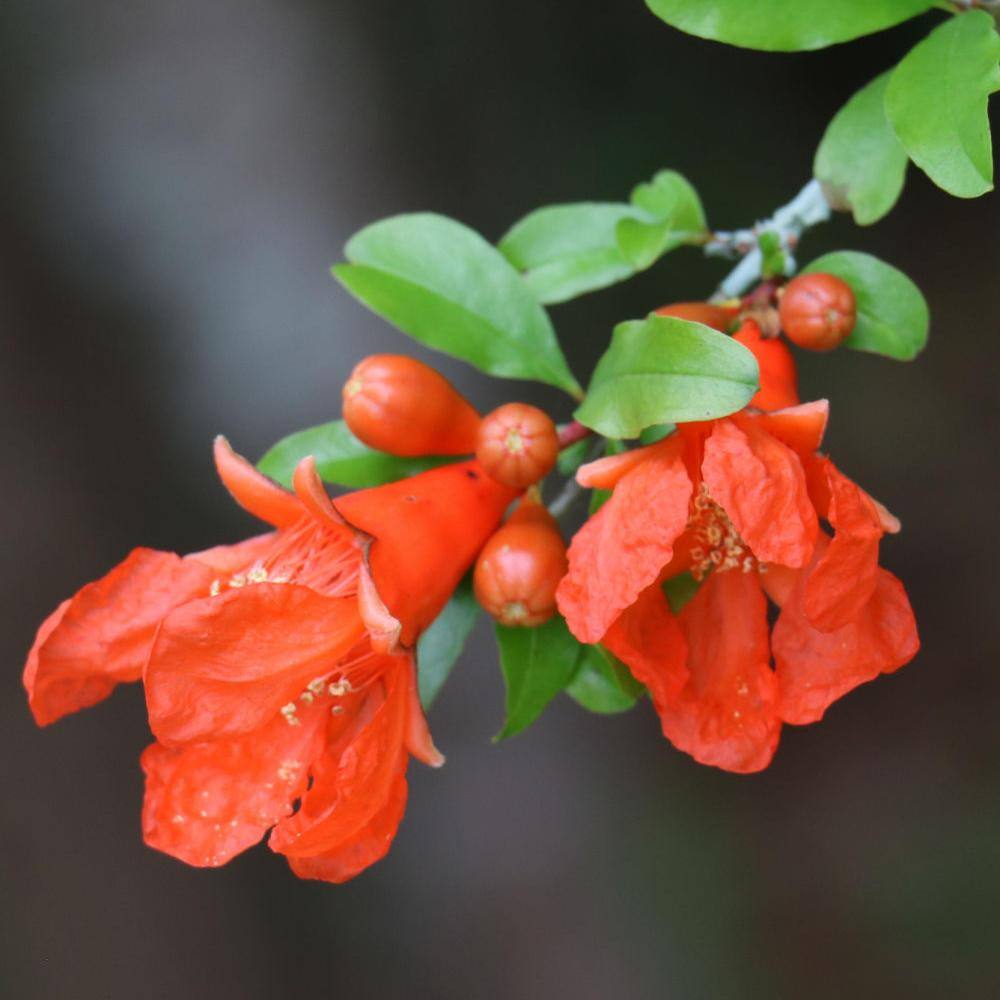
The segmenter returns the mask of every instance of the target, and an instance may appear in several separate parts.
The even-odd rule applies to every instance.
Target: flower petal
[[[400,774],[392,784],[386,803],[361,830],[348,840],[327,852],[311,856],[292,855],[288,857],[289,864],[295,874],[304,879],[317,879],[333,883],[345,882],[384,857],[390,848],[404,814],[407,800],[408,788],[405,776]]]
[[[903,586],[897,578],[884,569],[878,569],[874,590],[856,619],[834,631],[822,632],[811,625],[803,610],[804,586],[798,587],[780,613],[773,634],[773,646],[779,682],[781,716],[787,723],[804,724],[819,720],[832,703],[857,686],[883,673],[894,671],[911,660],[920,647],[914,616]]]
[[[332,502],[337,511],[351,526],[373,538],[367,555],[372,581],[387,611],[400,622],[400,643],[409,648],[439,613],[518,493],[490,479],[476,461],[446,465],[399,481],[341,496]]]
[[[678,698],[674,699],[661,716],[665,735],[673,744],[700,762],[734,772],[747,773],[763,769],[770,763],[779,741],[781,723],[778,713],[778,684],[770,665],[766,603],[757,574],[731,570],[713,573],[679,614],[680,625],[687,641],[690,679]]]
[[[821,446],[829,418],[829,402],[823,399],[766,413],[744,415],[740,420],[752,422],[793,449],[801,456],[813,455]]]
[[[199,562],[148,549],[136,549],[121,563],[102,578],[83,587],[74,597],[64,603],[40,627],[23,673],[31,709],[39,726],[105,699],[118,683],[137,680],[141,676],[158,624],[174,607],[208,591],[215,571]]]
[[[304,516],[304,511],[296,497],[262,474],[247,460],[233,451],[226,438],[220,435],[215,439],[214,454],[218,475],[235,500],[251,514],[279,528],[290,526]]]
[[[637,681],[648,688],[657,713],[662,716],[667,707],[683,688],[690,676],[686,667],[687,643],[659,583],[655,583],[642,592],[636,601],[621,614],[608,630],[602,643],[627,666]]]
[[[369,691],[356,722],[339,736],[313,766],[311,786],[303,797],[298,812],[277,824],[268,842],[272,849],[289,856],[309,857],[338,851],[358,838],[390,800],[399,778],[405,773],[408,757],[404,745],[408,703],[405,678],[398,668],[385,674],[383,680]]]
[[[748,405],[764,411],[777,410],[795,405],[799,402],[796,365],[792,353],[786,344],[776,337],[764,338],[756,321],[749,320],[742,325],[732,338],[752,352],[758,363],[760,388]]]
[[[818,528],[816,513],[809,499],[802,463],[790,448],[751,422],[741,427],[729,419],[718,421],[706,443],[702,471],[711,497],[723,507],[741,536],[760,561],[798,567],[807,563],[812,552]]]
[[[150,726],[160,742],[169,746],[242,735],[259,728],[276,715],[282,706],[295,700],[312,679],[332,671],[338,661],[365,636],[355,597],[333,598],[297,585],[260,583],[229,591],[179,607],[164,620],[155,640],[144,677]]]
[[[821,631],[832,632],[855,619],[870,598],[875,587],[878,569],[879,543],[883,533],[879,512],[867,494],[839,472],[828,459],[821,459],[826,476],[830,499],[827,517],[835,532],[832,540],[806,574],[803,608],[812,625]]]
[[[210,566],[221,577],[229,577],[236,573],[247,570],[257,562],[265,559],[273,550],[278,537],[277,532],[269,532],[245,540],[237,544],[215,546],[209,549],[190,554],[188,558]]]
[[[578,484],[586,488],[613,490],[624,476],[651,458],[663,455],[671,455],[676,447],[676,437],[668,437],[653,444],[625,451],[619,454],[606,456],[580,466],[576,474]]]
[[[620,480],[611,498],[575,535],[568,552],[569,570],[557,589],[557,604],[575,636],[583,642],[598,642],[621,613],[632,604],[646,587],[653,583],[673,555],[674,543],[687,525],[692,484],[683,460],[683,441],[678,437],[671,442],[671,447],[640,464]]]
[[[293,803],[306,789],[310,764],[322,751],[329,705],[319,703],[300,706],[295,726],[279,715],[258,731],[245,736],[173,748],[154,743],[145,750],[140,760],[147,779],[143,811],[143,833],[146,844],[197,867],[217,867],[261,840],[268,829],[291,812]]]

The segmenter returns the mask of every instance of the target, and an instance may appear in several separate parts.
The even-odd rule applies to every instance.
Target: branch
[[[831,208],[818,181],[813,179],[787,204],[778,209],[771,218],[759,222],[750,228],[727,232],[716,232],[705,248],[706,255],[733,258],[738,256],[742,258],[720,285],[713,297],[714,301],[733,299],[739,296],[762,275],[763,255],[758,244],[759,234],[773,232],[778,235],[785,255],[787,271],[794,270],[794,252],[803,231],[830,218]]]

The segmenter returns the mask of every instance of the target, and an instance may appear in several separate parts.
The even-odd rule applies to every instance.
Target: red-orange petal
[[[757,322],[748,319],[732,337],[753,353],[758,363],[760,388],[748,404],[765,412],[794,406],[799,403],[797,372],[793,355],[787,345],[780,339],[763,337]]]
[[[732,570],[713,573],[678,616],[689,649],[687,664],[691,680],[661,716],[665,735],[677,747],[703,763],[741,774],[759,771],[770,763],[779,742],[781,723],[778,713],[778,683],[770,664],[766,603],[757,574]]]
[[[661,717],[683,688],[690,676],[686,667],[687,643],[659,583],[655,583],[642,592],[636,601],[619,616],[604,635],[603,644],[627,666],[637,681],[648,688],[656,711]]]
[[[176,606],[200,594],[207,594],[215,572],[200,562],[148,549],[137,549],[101,579],[86,585],[43,623],[30,652],[23,677],[30,706],[38,725],[50,724],[65,715],[94,704],[107,697],[118,683],[139,680],[159,622]]]
[[[214,441],[214,454],[217,471],[220,478],[235,500],[251,514],[279,528],[289,526],[302,517],[304,512],[296,497],[262,474],[247,460],[233,451],[226,438],[220,435]]]
[[[586,488],[613,490],[624,476],[649,459],[660,456],[670,456],[677,447],[677,437],[668,437],[656,443],[598,459],[580,466],[576,474],[578,484]]]
[[[171,748],[154,743],[145,750],[140,760],[147,779],[142,819],[144,840],[150,846],[197,867],[217,867],[259,841],[274,824],[291,813],[293,803],[306,789],[310,766],[322,750],[329,708],[326,703],[300,704],[294,726],[278,715],[258,731],[246,736]]]
[[[313,765],[312,783],[295,814],[281,821],[273,830],[269,842],[272,849],[289,856],[308,857],[336,852],[355,840],[385,807],[400,776],[405,773],[408,757],[404,746],[408,707],[405,676],[398,668],[386,671],[380,683],[367,694],[356,723],[345,731]]]
[[[833,631],[855,619],[870,598],[875,587],[878,569],[879,543],[883,532],[879,513],[871,499],[856,485],[840,473],[828,459],[821,459],[829,489],[830,500],[827,517],[835,532],[832,540],[806,575],[803,608],[808,619],[815,628],[825,632]]]
[[[210,566],[225,583],[225,578],[246,570],[259,560],[263,560],[273,549],[278,535],[274,532],[268,532],[231,545],[220,545],[191,554],[188,558]]]
[[[159,741],[169,746],[247,734],[269,722],[283,705],[294,702],[310,681],[333,670],[338,660],[363,638],[364,630],[354,597],[332,598],[295,584],[258,583],[188,603],[165,618],[156,637],[144,677],[150,726]]]
[[[293,872],[301,878],[322,880],[333,883],[342,883],[351,879],[384,857],[390,848],[404,814],[407,801],[408,788],[405,776],[401,773],[391,785],[386,803],[367,824],[350,839],[323,854],[308,856],[289,855],[287,859]]]
[[[400,622],[400,642],[409,648],[439,613],[516,496],[517,491],[501,485],[486,476],[478,462],[472,461],[443,466],[391,484],[347,494],[332,501],[337,511],[354,528],[374,538],[368,551],[368,564],[377,593],[389,613]]]
[[[719,420],[705,444],[702,472],[711,497],[724,508],[740,535],[760,561],[794,567],[806,565],[812,552],[818,529],[816,513],[809,499],[802,465],[798,457],[789,447],[754,424],[747,421],[742,427],[732,420]]]
[[[692,483],[682,458],[683,441],[678,437],[665,449],[630,471],[618,484],[610,500],[577,532],[568,551],[569,570],[557,589],[557,603],[572,632],[581,642],[598,642],[618,616],[637,599],[640,593],[656,580],[661,570],[672,559],[674,543],[684,530],[688,520]]]
[[[751,421],[767,432],[793,449],[802,457],[811,455],[820,449],[827,426],[829,417],[829,401],[822,399],[767,413],[748,413],[741,416],[740,422]]]
[[[780,689],[781,717],[788,723],[805,724],[819,720],[832,703],[857,686],[884,673],[894,671],[911,660],[919,649],[919,640],[914,616],[903,586],[897,578],[884,569],[878,569],[875,589],[855,620],[832,632],[822,632],[812,626],[803,611],[803,587],[797,588],[780,613],[773,634],[773,647]]]

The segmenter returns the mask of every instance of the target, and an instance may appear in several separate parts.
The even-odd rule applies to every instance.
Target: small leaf
[[[658,442],[668,436],[676,430],[676,425],[672,424],[654,424],[644,429],[640,434],[638,439],[640,444],[644,446]]]
[[[651,424],[687,422],[721,417],[740,409],[748,403],[758,388],[758,366],[751,352],[731,338],[700,324],[680,319],[653,315],[645,320],[625,322],[616,326],[610,346],[596,367],[586,399],[573,415],[578,421],[604,435],[617,438],[633,438]]]
[[[619,713],[632,708],[645,689],[635,681],[628,669],[609,652],[600,645],[588,645],[583,648],[576,673],[565,692],[579,704],[590,711],[603,714]]]
[[[616,238],[616,226],[624,218],[646,218],[645,214],[630,205],[610,203],[578,203],[548,207],[532,212],[513,226],[499,242],[498,248],[511,264],[523,273],[526,282],[542,303],[563,302],[587,292],[603,288],[632,276],[636,272],[619,247]]]
[[[652,12],[674,27],[700,37],[739,46],[770,51],[793,51],[817,49],[885,29],[917,15],[937,5],[933,0],[645,0]]]
[[[880,354],[899,360],[911,360],[923,349],[927,340],[929,325],[929,310],[923,295],[914,283],[899,270],[868,254],[850,251],[841,251],[822,256],[804,269],[804,273],[816,272],[834,274],[852,287],[857,302],[857,322],[854,330],[845,342],[849,348]]]
[[[818,148],[814,163],[814,174],[831,192],[834,199],[852,209],[855,221],[860,225],[869,225],[886,215],[897,201],[903,188],[909,158],[886,117],[883,98],[892,72],[886,72],[858,91],[833,118]]]
[[[514,268],[496,249],[471,229],[447,217],[426,213],[396,216],[366,227],[349,241],[344,252],[351,263],[334,266],[333,274],[354,296],[409,335],[431,347],[453,355],[494,376],[536,380],[559,387],[577,397],[581,390],[568,368],[547,314]]]
[[[495,739],[502,740],[520,732],[533,722],[556,695],[565,688],[573,676],[580,653],[580,645],[569,631],[563,619],[559,615],[537,628],[521,628],[496,625],[496,633],[500,651],[501,665],[507,688],[505,725]]]
[[[762,256],[761,269],[762,277],[768,279],[785,274],[786,264],[786,255],[783,248],[780,235],[776,232],[768,230],[759,234],[758,239],[758,245]]]
[[[666,580],[662,584],[662,589],[674,614],[679,614],[682,609],[696,594],[701,584],[689,572],[685,572]]]
[[[574,475],[579,466],[585,462],[592,446],[592,440],[586,438],[571,445],[560,452],[557,459],[557,468],[561,474],[568,477]]]
[[[421,703],[425,709],[429,708],[447,679],[458,658],[477,619],[480,609],[474,595],[470,576],[466,577],[459,585],[446,606],[421,636],[417,644],[418,683]]]
[[[632,205],[648,215],[647,221],[637,218],[624,218],[616,226],[617,241],[622,253],[637,270],[648,268],[662,255],[684,244],[701,242],[707,231],[705,215],[697,192],[681,174],[665,169],[656,174],[651,182],[637,186],[631,196]]]
[[[984,11],[970,11],[946,21],[910,51],[893,72],[885,93],[885,111],[898,137],[912,160],[940,187],[958,197],[973,198],[993,188],[993,155],[987,106],[989,95],[1000,88],[1000,40],[992,16]]]
[[[315,456],[318,473],[326,482],[350,488],[366,488],[398,480],[455,460],[455,456],[436,456],[402,458],[368,448],[353,436],[342,419],[293,433],[276,444],[257,462],[259,470],[286,487],[291,487],[292,473],[301,459],[309,455]]]

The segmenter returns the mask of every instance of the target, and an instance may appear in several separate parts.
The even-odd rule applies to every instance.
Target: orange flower
[[[418,701],[413,646],[419,633],[435,618],[516,494],[485,477],[475,462],[459,463],[330,501],[309,458],[302,461],[294,474],[294,494],[265,478],[218,439],[215,460],[222,480],[240,504],[277,530],[233,546],[223,546],[186,557],[138,549],[103,579],[85,587],[42,624],[23,676],[35,718],[42,725],[103,698],[121,681],[144,679],[150,723],[157,740],[141,757],[147,781],[142,827],[146,843],[196,866],[217,866],[258,841],[274,826],[270,842],[301,876],[343,882],[386,854],[407,800],[405,772],[410,754],[434,766],[441,763]]]
[[[828,403],[821,401],[768,413],[749,411],[706,423],[685,425],[662,442],[583,466],[576,476],[582,485],[614,490],[611,499],[580,530],[569,549],[569,570],[558,591],[558,604],[576,637],[585,642],[603,641],[649,689],[667,739],[702,762],[740,773],[761,770],[772,760],[783,722],[802,724],[818,720],[831,703],[861,683],[902,666],[915,655],[919,644],[912,611],[900,581],[877,564],[880,537],[900,529],[897,520],[817,452],[827,423]],[[702,583],[694,598],[675,616],[660,583],[687,570]],[[781,609],[771,635],[767,623],[767,596]],[[820,517],[832,528],[832,538],[819,526]]]

